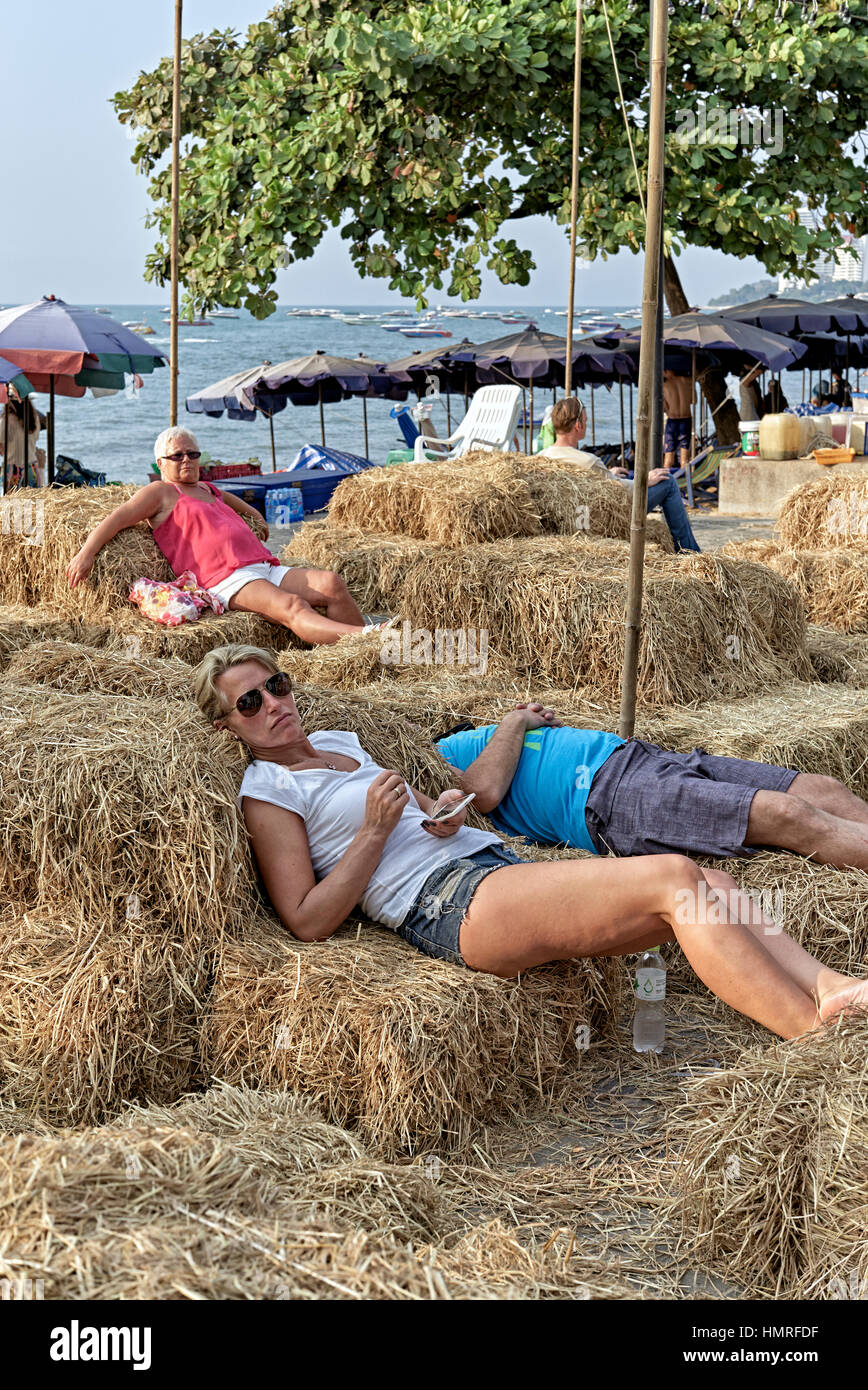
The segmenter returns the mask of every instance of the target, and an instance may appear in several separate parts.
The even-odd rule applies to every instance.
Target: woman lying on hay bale
[[[229,609],[256,613],[290,630],[310,644],[333,643],[345,634],[363,630],[364,618],[340,576],[334,571],[283,567],[262,542],[269,533],[262,515],[238,497],[199,480],[200,451],[193,433],[172,427],[159,435],[153,448],[163,481],[149,483],[97,525],[68,567],[67,575],[72,588],[87,578],[102,547],[120,531],[147,520],[156,543],[177,576],[192,570],[201,586],[218,595]],[[256,536],[242,517],[254,522]]]
[[[301,941],[327,940],[356,907],[430,956],[509,979],[546,961],[636,953],[662,941],[677,940],[700,979],[726,1002],[787,1039],[805,1033],[850,1004],[868,1002],[868,984],[826,968],[755,908],[728,873],[702,869],[681,853],[530,863],[520,861],[494,834],[465,827],[464,809],[446,821],[432,822],[434,802],[408,785],[400,773],[379,767],[363,749],[355,733],[325,730],[306,737],[293,699],[291,682],[270,651],[235,644],[211,650],[194,672],[194,694],[205,717],[246,745],[252,757],[238,795],[264,884],[280,920]],[[456,789],[439,800],[463,799]]]
[[[437,741],[436,748],[453,770],[463,794],[474,793],[476,811],[490,815],[496,830],[540,843],[565,844],[600,855],[634,856],[652,853],[702,854],[717,858],[745,857],[760,848],[786,849],[832,866],[868,869],[868,805],[837,779],[741,758],[712,755],[697,747],[690,753],[669,751],[653,743],[593,729],[565,727],[552,711],[536,703],[519,703],[496,725],[461,727]]]

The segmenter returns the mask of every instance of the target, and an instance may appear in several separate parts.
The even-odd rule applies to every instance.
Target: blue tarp
[[[346,453],[329,447],[318,445],[303,446],[285,472],[291,472],[297,470],[319,470],[343,476],[360,472],[377,465],[367,458]]]

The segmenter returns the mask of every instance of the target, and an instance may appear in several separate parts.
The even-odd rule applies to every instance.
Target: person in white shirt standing
[[[623,468],[608,469],[596,455],[578,448],[586,433],[586,413],[584,405],[575,397],[565,397],[557,402],[552,409],[551,422],[556,435],[555,444],[544,450],[539,456],[571,462],[590,471],[599,470],[603,476],[617,481],[630,490],[634,483]],[[676,552],[685,551],[699,552],[700,548],[692,531],[678,484],[665,468],[653,468],[648,473],[647,512],[660,505],[672,536]]]

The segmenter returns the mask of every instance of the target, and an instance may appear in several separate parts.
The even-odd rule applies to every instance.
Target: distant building
[[[814,267],[822,279],[861,285],[868,280],[868,237],[854,238],[848,232],[841,247],[832,256],[820,258]],[[818,210],[803,207],[799,211],[799,222],[811,231],[817,231],[822,225],[822,218]],[[778,292],[783,293],[795,289],[805,289],[805,280],[787,273],[778,275]],[[858,252],[855,256],[847,248],[851,246]]]

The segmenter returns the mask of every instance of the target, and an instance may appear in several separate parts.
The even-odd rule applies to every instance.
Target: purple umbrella
[[[362,357],[353,359],[332,355],[319,350],[314,353],[266,367],[255,382],[245,389],[244,394],[250,401],[257,402],[265,395],[271,397],[284,396],[297,403],[319,404],[322,444],[326,443],[323,404],[328,400],[339,400],[357,396],[388,395],[393,384],[380,365]],[[367,432],[366,409],[363,398],[365,414],[365,433],[367,450]]]
[[[797,333],[828,332],[837,328],[844,332],[857,330],[858,317],[851,311],[842,310],[839,314],[824,303],[816,304],[795,298],[779,298],[773,294],[761,299],[717,311],[715,317],[738,321],[784,336]]]

